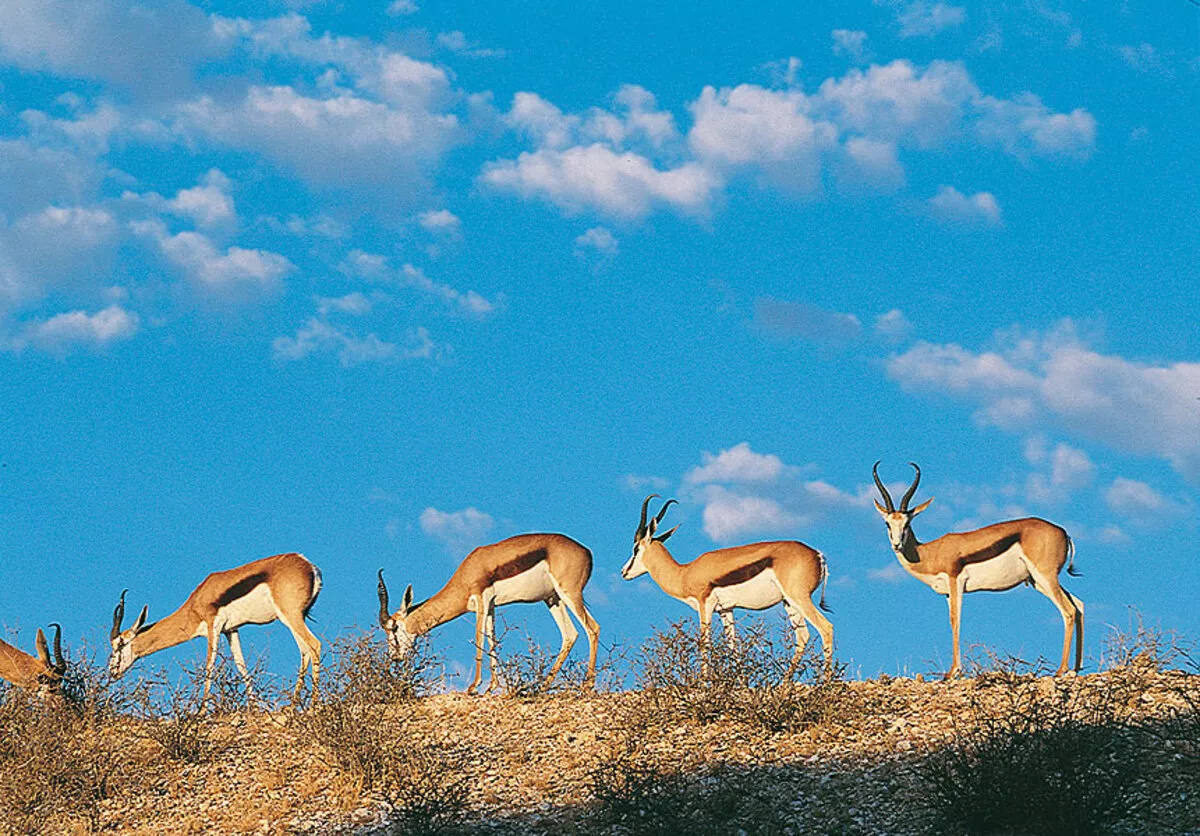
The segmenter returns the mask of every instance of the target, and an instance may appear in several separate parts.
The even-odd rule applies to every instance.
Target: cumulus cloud
[[[742,442],[715,455],[709,452],[702,452],[702,464],[688,471],[684,478],[685,485],[698,485],[717,482],[739,483],[772,482],[781,476],[786,469],[779,457],[772,454],[760,454],[753,451],[748,442]]]
[[[1094,116],[1083,108],[1077,108],[1068,113],[1054,112],[1033,93],[1022,93],[1011,99],[1000,99],[989,96],[979,96],[974,105],[979,114],[976,130],[981,138],[997,145],[1005,151],[1016,156],[1038,155],[1043,156],[1084,157],[1090,154],[1095,142],[1096,122]]]
[[[944,220],[997,226],[1002,222],[1000,206],[994,195],[989,192],[978,192],[968,196],[951,186],[941,185],[935,195],[927,201],[934,215]]]
[[[615,255],[619,247],[618,239],[606,227],[598,226],[589,229],[575,238],[575,244],[579,251],[591,250],[603,255]]]
[[[865,46],[867,39],[867,33],[860,30],[835,29],[831,33],[834,46],[833,51],[835,55],[845,55],[856,61],[863,60],[865,53]]]
[[[436,44],[458,55],[473,58],[502,58],[507,54],[505,50],[496,48],[488,48],[467,39],[464,33],[458,30],[440,33],[436,36]]]
[[[405,345],[383,340],[373,333],[360,337],[321,319],[313,318],[298,330],[294,337],[279,336],[272,343],[274,357],[281,361],[299,361],[315,355],[334,354],[344,368],[374,362],[391,362],[407,359],[426,359],[435,357],[439,349],[425,328],[418,328],[411,332]]]
[[[217,225],[236,219],[236,213],[231,195],[231,181],[219,169],[211,169],[201,180],[197,186],[179,191],[173,199],[167,202],[167,207],[177,214],[192,218],[198,224],[205,226]]]
[[[1026,446],[1026,458],[1037,464],[1046,464],[1046,471],[1032,473],[1027,480],[1026,493],[1031,502],[1063,502],[1077,491],[1090,485],[1095,478],[1096,466],[1084,451],[1061,442],[1051,451],[1042,451],[1035,440],[1030,440]]]
[[[50,289],[86,285],[98,274],[103,274],[118,241],[119,227],[111,213],[104,209],[75,206],[51,206],[19,218],[10,226],[5,226],[0,216],[0,309],[39,301]]]
[[[295,268],[284,256],[269,251],[231,246],[222,251],[205,235],[192,231],[171,234],[160,220],[136,221],[131,225],[134,231],[155,241],[168,261],[180,268],[194,285],[217,295],[237,294],[244,290],[273,291],[280,286],[282,278]]]
[[[1119,476],[1113,481],[1104,494],[1107,505],[1114,512],[1140,525],[1153,525],[1162,523],[1185,512],[1186,504],[1168,498],[1147,483]]]
[[[98,349],[113,343],[129,339],[138,332],[140,324],[138,315],[117,305],[112,305],[93,314],[80,310],[58,314],[46,320],[26,323],[22,335],[10,344],[10,348],[18,350],[26,345],[31,345],[54,354],[64,354],[76,347]]]
[[[343,270],[351,275],[373,281],[389,283],[417,290],[431,298],[440,300],[454,311],[471,318],[482,319],[494,314],[497,304],[473,290],[461,291],[449,285],[435,281],[429,277],[420,269],[410,264],[404,264],[398,270],[391,267],[385,257],[360,251],[352,251],[343,265]]]
[[[1025,430],[1042,423],[1060,426],[1084,438],[1098,441],[1124,452],[1162,458],[1192,481],[1200,481],[1200,411],[1195,400],[1200,389],[1200,362],[1151,363],[1135,361],[1094,350],[1078,337],[1074,324],[1068,319],[1046,334],[998,334],[996,350],[972,351],[954,344],[939,345],[922,342],[887,361],[888,375],[910,391],[943,393],[975,404],[977,420],[1011,429]]]
[[[451,553],[458,554],[483,544],[483,540],[496,524],[490,515],[472,507],[452,512],[444,512],[432,507],[426,507],[422,512],[419,518],[420,527],[425,534],[441,542]]]
[[[421,213],[419,217],[419,223],[422,228],[432,233],[445,235],[458,233],[461,229],[461,219],[445,208],[439,210],[431,210]]]
[[[890,342],[899,342],[906,338],[912,330],[912,324],[900,309],[892,309],[876,317],[873,325],[873,329],[876,335]]]

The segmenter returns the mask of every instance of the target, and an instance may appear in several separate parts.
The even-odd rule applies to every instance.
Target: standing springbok
[[[688,564],[678,564],[665,546],[665,541],[677,530],[678,525],[658,536],[656,531],[673,499],[664,503],[656,516],[647,523],[648,505],[658,495],[652,494],[645,499],[635,536],[632,556],[622,569],[622,577],[628,581],[648,572],[664,592],[696,609],[699,616],[702,640],[706,645],[710,637],[712,614],[718,613],[730,638],[734,637],[734,608],[763,610],[783,602],[795,634],[796,644],[792,667],[798,663],[809,637],[807,622],[814,626],[821,637],[826,670],[832,667],[833,626],[812,601],[813,594],[821,586],[820,610],[830,611],[824,601],[824,587],[829,578],[824,555],[799,541],[776,541],[762,542],[705,552]]]
[[[933,502],[932,498],[909,511],[908,506],[918,487],[922,471],[915,463],[909,463],[916,470],[913,482],[903,496],[898,511],[878,474],[876,461],[873,471],[874,481],[887,507],[875,502],[876,508],[885,521],[893,551],[904,569],[938,593],[947,596],[953,644],[952,666],[945,676],[951,679],[961,671],[959,636],[963,593],[977,591],[1005,591],[1024,583],[1032,585],[1055,604],[1064,619],[1064,636],[1061,662],[1056,675],[1067,672],[1072,631],[1076,640],[1075,671],[1081,668],[1083,645],[1083,603],[1065,590],[1059,582],[1059,575],[1065,564],[1068,575],[1079,576],[1073,567],[1074,549],[1072,540],[1064,529],[1041,518],[1025,518],[998,523],[968,532],[950,533],[927,543],[918,542],[910,522]]]
[[[321,644],[305,624],[305,618],[316,600],[323,584],[318,568],[298,553],[284,553],[261,559],[233,569],[210,574],[175,612],[155,623],[146,624],[148,605],[143,608],[132,626],[122,632],[126,589],[115,609],[111,633],[112,652],[109,662],[110,675],[114,678],[122,677],[137,659],[199,637],[207,639],[207,650],[204,695],[207,702],[220,636],[226,635],[236,664],[245,682],[248,697],[252,697],[252,685],[242,652],[238,630],[246,624],[266,624],[279,620],[291,631],[301,653],[301,662],[293,699],[298,701],[307,669],[312,671],[312,702],[317,699]]]
[[[66,671],[66,663],[62,654],[61,641],[61,627],[56,623],[50,623],[56,630],[53,645],[55,658],[52,662],[44,631],[40,627],[36,633],[35,645],[37,656],[32,656],[0,639],[0,678],[19,688],[32,692],[42,700],[60,698],[62,681]]]
[[[486,638],[491,671],[486,694],[497,684],[498,663],[494,631],[495,608],[504,604],[545,601],[561,633],[563,643],[546,681],[553,681],[579,635],[567,611],[583,625],[589,641],[589,658],[585,686],[593,687],[600,628],[585,606],[583,591],[592,573],[592,554],[585,546],[562,534],[530,532],[472,550],[440,591],[426,601],[414,604],[411,583],[406,589],[399,610],[389,612],[388,592],[380,569],[377,590],[380,604],[379,621],[387,636],[392,657],[401,659],[411,651],[415,638],[469,611],[476,614],[474,678],[466,693],[474,694],[482,679],[482,660]]]

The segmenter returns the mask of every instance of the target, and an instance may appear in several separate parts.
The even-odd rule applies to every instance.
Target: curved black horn
[[[125,612],[125,598],[128,588],[122,591],[119,602],[114,610],[113,623],[110,635],[111,640],[115,640],[121,632],[121,626]]]
[[[891,497],[878,475],[877,468],[881,461],[877,461],[873,467],[873,475],[876,486],[881,494],[888,512],[894,512],[895,508]]]
[[[678,504],[678,501],[674,499],[668,499],[660,509],[655,518],[655,523],[657,524],[661,523],[670,505],[674,504]]]
[[[646,527],[648,506],[651,500],[660,496],[657,494],[651,494],[645,498],[641,511],[640,519],[635,537],[636,539],[640,539],[644,534]]]
[[[903,512],[908,510],[908,503],[916,492],[921,476],[921,472],[919,467],[913,462],[908,463],[915,469],[915,477],[911,485],[905,493],[902,498],[899,510]]]
[[[61,635],[62,630],[60,624],[53,622],[48,625],[54,627],[56,631],[53,642],[53,647],[55,662],[54,662],[56,670],[61,674],[66,669],[66,664],[62,654]]]
[[[390,615],[388,590],[383,579],[383,570],[379,569],[377,591],[380,603],[379,623],[381,627],[386,627],[386,623]]]

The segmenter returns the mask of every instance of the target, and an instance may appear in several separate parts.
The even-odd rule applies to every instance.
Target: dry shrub
[[[368,634],[356,634],[336,640],[329,655],[330,663],[323,671],[321,700],[299,719],[306,737],[316,744],[319,758],[367,793],[385,802],[391,810],[385,832],[412,834],[448,833],[464,814],[467,789],[456,754],[433,745],[413,741],[408,726],[422,708],[417,699],[442,682],[442,661],[429,653],[428,645],[421,641],[404,661],[391,660],[385,644]]]
[[[120,689],[103,685],[105,678],[88,656],[70,660],[64,693],[71,699],[66,703],[44,703],[20,690],[11,690],[0,704],[0,834],[63,833],[75,827],[99,829],[101,802],[113,796],[137,779],[142,762],[116,731],[121,721],[115,710],[126,700]]]
[[[581,633],[567,658],[552,681],[549,677],[560,646],[542,644],[522,629],[508,626],[501,621],[496,637],[496,651],[499,661],[499,677],[505,697],[517,699],[531,699],[554,694],[585,691],[587,685],[587,637]],[[597,691],[613,690],[623,679],[618,669],[624,658],[617,648],[601,644],[598,649],[594,684]],[[518,648],[514,653],[510,650],[514,645]]]
[[[640,689],[640,707],[661,722],[684,720],[705,723],[728,719],[779,731],[796,731],[819,723],[849,721],[855,713],[854,695],[842,679],[842,669],[837,666],[826,675],[823,660],[812,641],[798,660],[794,658],[794,640],[790,628],[773,629],[761,623],[742,627],[735,641],[721,633],[706,645],[691,621],[676,621],[655,632],[639,652],[637,678]]]
[[[1160,686],[1159,664],[1178,656],[1175,649],[1140,624],[1133,633],[1113,636],[1106,652],[1115,666],[1096,676],[1039,677],[1045,666],[995,656],[977,672],[965,711],[957,718],[946,746],[910,767],[908,816],[913,824],[930,831],[958,834],[1020,834],[1055,836],[1094,834],[1177,832],[1178,820],[1162,829],[1158,823],[1176,818],[1182,789],[1173,759],[1151,743],[1164,718],[1152,696]]]

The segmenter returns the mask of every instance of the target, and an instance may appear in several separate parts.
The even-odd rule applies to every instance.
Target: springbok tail
[[[1083,574],[1074,568],[1075,548],[1072,538],[1067,534],[1067,541],[1068,559],[1067,572],[1069,576],[1076,577],[1081,577]]]
[[[821,581],[822,591],[818,606],[822,610],[829,613],[833,612],[831,608],[825,603],[825,595],[829,578],[829,572],[826,559],[822,552],[817,551],[820,562],[822,578]]]

